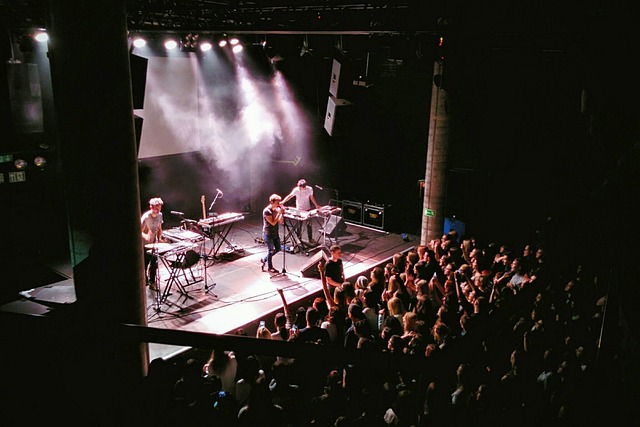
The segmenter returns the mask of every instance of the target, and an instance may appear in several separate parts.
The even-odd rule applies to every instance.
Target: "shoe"
[[[279,273],[279,271],[274,268],[270,268],[269,267],[268,272],[273,273]]]
[[[264,272],[265,272],[265,261],[262,259],[260,259],[261,265],[261,271]]]

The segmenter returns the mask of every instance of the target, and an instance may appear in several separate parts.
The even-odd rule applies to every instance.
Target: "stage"
[[[273,330],[272,320],[275,313],[282,310],[282,296],[293,309],[301,305],[308,306],[322,291],[315,266],[320,257],[327,256],[330,244],[338,244],[341,248],[347,279],[353,282],[358,275],[367,274],[374,267],[388,262],[394,253],[406,251],[418,245],[419,239],[414,236],[402,236],[369,227],[342,222],[331,235],[322,234],[320,221],[314,223],[313,235],[318,244],[313,247],[303,245],[288,234],[289,226],[284,232],[289,250],[280,252],[274,256],[274,267],[282,273],[275,274],[261,271],[260,258],[265,255],[266,248],[262,241],[262,220],[260,215],[243,215],[242,219],[234,222],[221,234],[214,234],[198,241],[186,241],[174,240],[173,246],[180,251],[169,251],[160,258],[159,266],[160,284],[157,291],[146,288],[146,309],[147,325],[158,328],[175,329],[221,334],[235,333],[240,327],[253,336],[260,320],[266,320],[266,326]],[[76,299],[71,278],[22,292],[17,300],[3,305],[0,310],[27,313],[46,314],[52,305],[72,303]],[[158,357],[169,358],[190,348],[149,343],[150,359]],[[185,260],[187,251],[193,256],[198,255],[194,262],[181,264],[182,268],[176,267],[176,261]],[[180,236],[179,227],[165,229],[168,233]]]

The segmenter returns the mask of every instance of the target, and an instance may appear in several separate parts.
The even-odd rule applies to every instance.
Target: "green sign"
[[[435,211],[430,209],[425,209],[424,212],[424,216],[429,217],[434,217],[435,215]]]

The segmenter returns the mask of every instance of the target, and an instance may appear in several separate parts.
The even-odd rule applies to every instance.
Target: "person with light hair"
[[[147,246],[163,242],[162,230],[163,216],[161,211],[163,204],[163,200],[159,197],[154,197],[149,200],[149,209],[141,215],[141,232],[143,244],[145,245],[144,251],[146,282],[147,286],[152,290],[158,290],[157,285],[157,274],[158,266],[157,253],[153,250],[147,250]]]

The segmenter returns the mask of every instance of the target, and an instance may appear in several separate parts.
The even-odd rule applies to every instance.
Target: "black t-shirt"
[[[268,216],[275,217],[275,213],[270,205],[263,209],[262,215],[263,219],[263,233],[267,235],[274,236],[278,236],[278,222],[276,225],[272,225],[267,221],[266,217]]]
[[[316,326],[312,326],[300,330],[298,338],[299,341],[305,343],[312,342],[326,345],[330,344],[330,336],[327,330]]]
[[[341,284],[344,281],[343,276],[343,266],[342,259],[336,260],[338,261],[328,260],[325,267],[325,271],[326,277],[330,278],[336,282]]]

